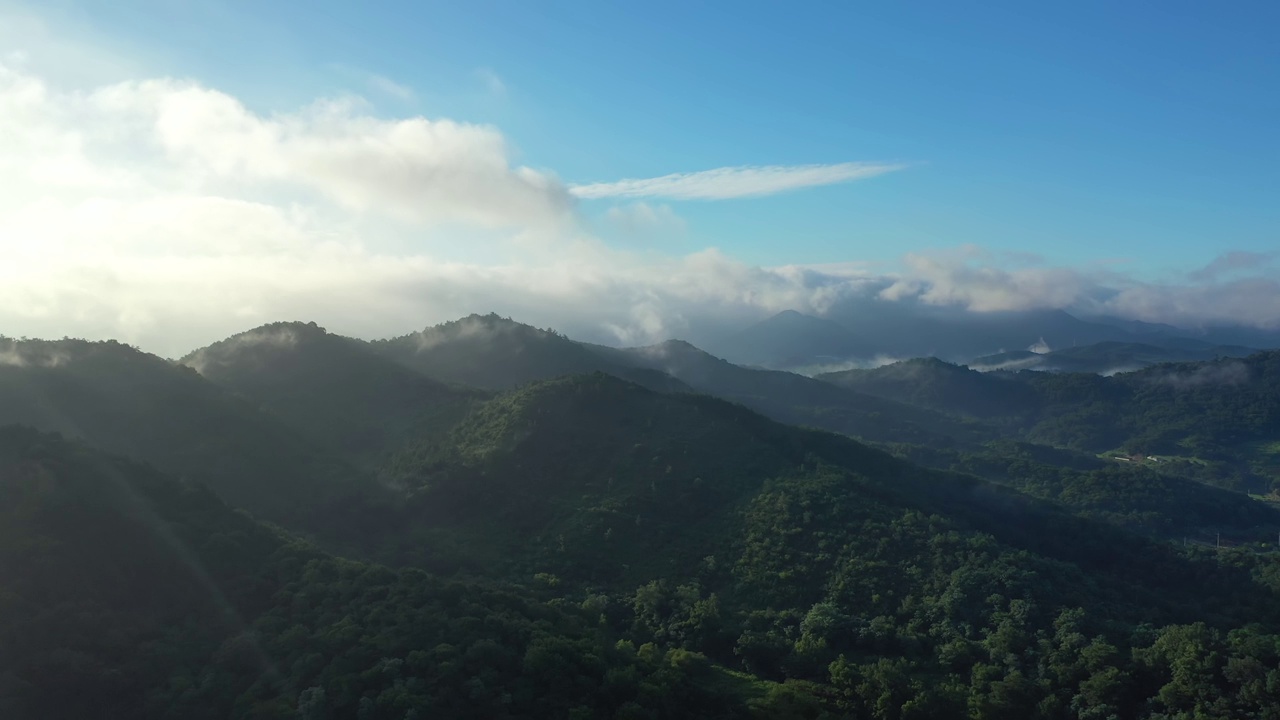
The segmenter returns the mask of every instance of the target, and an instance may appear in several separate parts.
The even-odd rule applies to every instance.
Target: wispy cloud
[[[606,219],[619,229],[629,234],[668,233],[684,233],[687,229],[686,223],[667,205],[662,204],[654,205],[643,202],[637,202],[611,208],[606,212]]]
[[[414,91],[409,87],[384,76],[376,74],[369,74],[367,81],[372,88],[386,95],[405,101],[412,100],[415,96]]]
[[[332,63],[328,67],[337,74],[342,76],[350,82],[362,86],[357,92],[370,90],[377,94],[390,97],[402,101],[412,101],[416,95],[412,88],[383,75],[357,67],[339,63]]]
[[[497,96],[505,95],[507,89],[505,83],[496,72],[488,68],[480,68],[475,71],[476,75],[490,94]]]
[[[661,177],[576,185],[569,188],[575,196],[585,199],[614,198],[663,198],[675,200],[717,200],[765,196],[803,188],[834,184],[873,177],[906,168],[903,164],[866,162],[785,166],[750,166],[728,167],[697,172],[669,174]]]
[[[1207,265],[1187,274],[1188,279],[1198,282],[1214,281],[1225,275],[1244,270],[1255,271],[1271,263],[1277,257],[1277,253],[1264,253],[1244,251],[1231,251],[1219,255]]]

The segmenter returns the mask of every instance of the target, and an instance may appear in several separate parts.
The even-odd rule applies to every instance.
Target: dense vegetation
[[[228,509],[206,491],[186,486],[136,464],[100,455],[32,430],[0,429],[0,715],[11,718],[276,718],[725,717],[743,716],[744,708],[700,679],[710,668],[698,656],[618,641],[577,608],[503,590],[438,580],[420,571],[392,569],[334,557]]]
[[[300,323],[269,326],[187,356],[203,375],[117,344],[9,342],[0,354],[0,419],[81,437],[85,445],[26,429],[0,428],[0,717],[388,718],[443,717],[1280,718],[1280,555],[1256,542],[1224,550],[1179,540],[1221,533],[1227,544],[1275,537],[1277,513],[1253,498],[1194,482],[1194,472],[1229,485],[1220,471],[1258,474],[1265,441],[1276,439],[1276,354],[1111,377],[974,372],[930,359],[831,378],[858,388],[732,366],[679,343],[635,351],[606,351],[492,317],[473,318],[381,345],[348,340]],[[780,424],[777,419],[817,426],[823,416],[844,418],[829,427],[886,441],[884,451],[832,433]],[[1097,458],[1115,449],[1161,456],[1162,462]],[[465,376],[501,394],[453,385]],[[281,523],[268,527],[223,502]]]
[[[537,385],[499,399],[470,419],[440,449],[418,449],[399,460],[402,477],[418,484],[422,505],[439,509],[432,533],[456,539],[457,548],[431,541],[438,554],[420,561],[466,572],[535,577],[598,610],[602,622],[633,638],[677,645],[769,679],[792,681],[791,690],[820,705],[873,717],[937,717],[974,711],[976,717],[1061,717],[1156,714],[1169,659],[1134,661],[1146,648],[1178,645],[1177,653],[1221,652],[1231,628],[1276,620],[1271,561],[1253,554],[1198,555],[1070,517],[963,476],[931,473],[840,438],[778,426],[728,404],[699,397],[660,396],[601,375]],[[1224,707],[1246,704],[1226,679],[1218,679]],[[1185,636],[1212,647],[1181,647]],[[1145,672],[1146,685],[1121,680]],[[1255,628],[1234,633],[1239,640],[1261,632]]]
[[[1260,352],[1243,359],[1221,359],[1202,363],[1164,364],[1109,377],[1079,373],[981,373],[933,360],[915,360],[872,370],[854,370],[821,377],[834,384],[944,412],[983,419],[1013,437],[1096,453],[1115,451],[1164,464],[1162,469],[1234,489],[1268,493],[1280,477],[1273,447],[1280,424],[1280,351]]]
[[[1102,519],[1136,531],[1172,537],[1211,538],[1225,532],[1229,539],[1271,542],[1280,528],[1280,512],[1241,493],[1210,486],[1176,474],[1157,471],[1155,466],[1097,458],[1091,455],[1027,443],[1001,440],[977,451],[961,451],[907,444],[889,446],[897,454],[922,465],[961,472],[1007,484],[1033,496],[1058,502],[1085,516]]]

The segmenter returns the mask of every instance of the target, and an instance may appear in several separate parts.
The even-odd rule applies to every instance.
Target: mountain
[[[179,361],[218,386],[229,389],[300,432],[344,456],[367,463],[398,447],[413,433],[421,433],[433,427],[447,428],[487,395],[483,392],[445,385],[374,352],[368,344],[328,333],[313,323],[274,323],[251,330],[190,353]]]
[[[962,416],[991,420],[1012,416],[1021,417],[1033,411],[1038,402],[1033,390],[1018,377],[1007,373],[984,373],[933,358],[921,358],[897,362],[872,369],[856,369],[818,375],[817,380],[877,397]]]
[[[1211,345],[1191,338],[1159,338],[1160,345],[1140,343],[1109,341],[1039,353],[1024,351],[1004,353],[976,358],[967,365],[977,370],[1037,370],[1053,372],[1080,372],[1104,374],[1127,372],[1160,363],[1210,360],[1221,357],[1244,357],[1259,351],[1254,347]]]
[[[413,370],[438,379],[499,389],[586,372],[603,372],[663,392],[700,392],[739,402],[780,421],[803,424],[875,440],[949,443],[988,440],[992,435],[979,426],[866,395],[831,390],[829,386],[792,373],[738,367],[678,340],[651,347],[623,349],[579,343],[552,332],[492,316],[471,316],[411,336],[370,343],[375,352]]]
[[[347,463],[237,396],[203,379],[193,370],[115,342],[0,340],[0,425],[20,424],[81,439],[104,450],[149,462],[164,470],[206,484],[227,502],[276,521],[324,525],[328,511],[351,510],[354,497],[374,501],[387,494]]]
[[[778,425],[736,405],[703,396],[657,394],[601,373],[537,383],[493,399],[456,428],[447,443],[407,451],[396,463],[402,483],[418,487],[419,526],[405,546],[427,554],[426,563],[503,577],[533,577],[563,593],[585,592],[601,623],[636,641],[676,645],[769,679],[819,683],[837,716],[894,717],[907,704],[923,717],[956,717],[977,706],[981,717],[1157,716],[1183,707],[1172,669],[1181,657],[1274,658],[1275,587],[1264,579],[1277,558],[1248,551],[1188,551],[1077,517],[969,476],[929,471],[839,436]],[[1273,699],[1249,699],[1267,680],[1210,670],[1197,684],[1213,683],[1223,704],[1257,709]],[[876,683],[896,689],[892,714],[875,711],[881,694]],[[1217,629],[1261,622],[1234,632],[1240,644],[1228,645]]]
[[[739,365],[773,368],[788,368],[843,362],[850,358],[870,358],[877,353],[876,345],[835,322],[788,310],[707,345],[710,351]]]
[[[916,303],[864,300],[839,303],[820,318],[787,311],[748,328],[711,347],[731,361],[806,372],[874,365],[883,359],[931,356],[954,360],[1037,346],[1057,347],[1125,338],[1127,331],[1106,324],[1086,322],[1060,310],[979,313]]]
[[[945,470],[931,469],[844,436],[781,424],[734,402],[686,392],[658,392],[597,371],[476,395],[471,411],[450,427],[410,425],[374,474],[398,491],[374,511],[353,502],[330,514],[326,543],[345,549],[339,559],[289,534],[229,508],[208,489],[30,428],[0,428],[0,711],[6,717],[571,717],[880,718],[1261,717],[1280,704],[1280,556],[1271,545],[1280,523],[1263,503],[1165,474],[1161,464],[1132,464],[1019,441],[953,448],[931,443],[894,449]],[[332,455],[270,412],[186,369],[118,344],[6,343],[0,408],[78,428],[87,440],[129,438],[141,451],[168,458],[144,439],[161,438],[182,463],[236,458],[258,492],[310,506],[317,490],[293,479]],[[1004,434],[1085,449],[1095,436],[1137,430],[1190,447],[1210,469],[1213,451],[1264,441],[1274,429],[1278,352],[1238,360],[1156,367],[1126,375],[979,373],[931,359],[869,371],[888,390],[929,389],[905,400],[944,407],[990,400],[967,384],[1008,381],[1007,412],[985,409]],[[368,361],[358,345],[312,328],[278,327],[311,334],[297,342],[311,358],[233,341],[204,358],[271,408]],[[736,368],[680,343],[642,352],[692,380],[792,389],[798,405],[855,392],[824,381]],[[605,364],[683,382],[635,360],[636,352],[579,347]],[[258,448],[237,432],[261,435],[280,454],[277,480],[252,461]],[[214,437],[192,431],[191,418],[221,417],[220,411],[248,429],[207,424]],[[1204,531],[1220,531],[1228,547],[1203,546]],[[311,398],[319,415],[342,402]],[[1160,538],[1191,530],[1186,547]]]
[[[1213,325],[1197,327],[1175,327],[1167,324],[1151,323],[1109,316],[1089,317],[1090,322],[1110,325],[1124,329],[1137,338],[1146,338],[1141,341],[1163,346],[1169,340],[1190,339],[1207,345],[1240,346],[1262,349],[1280,349],[1280,329],[1225,325]]]
[[[210,494],[143,466],[33,431],[0,427],[0,659],[0,714],[9,719],[137,718],[363,718],[748,717],[744,699],[715,688],[705,657],[618,644],[581,609],[537,600],[529,590],[445,582],[416,570],[398,570],[330,556],[231,510]]]
[[[1257,348],[1280,347],[1280,332],[1242,328],[1181,329],[1171,326],[1103,317],[1083,319],[1062,310],[976,312],[915,302],[894,302],[865,299],[838,302],[819,318],[788,310],[706,345],[712,352],[737,364],[812,373],[881,364],[886,358],[936,357],[955,362],[971,360],[973,365],[1021,367],[1014,363],[1034,359],[1032,354],[1060,353],[1049,366],[1056,370],[1101,372],[1140,367],[1157,362],[1211,359],[1219,355],[1243,356]],[[1113,361],[1091,355],[1101,353],[1105,347],[1112,347]],[[1044,358],[1026,366],[1039,368]]]
[[[981,373],[935,361],[901,363],[867,371],[850,371],[822,377],[826,380],[867,393],[942,412],[979,417],[1016,438],[1095,453],[1117,452],[1127,461],[1155,464],[1166,470],[1227,487],[1266,493],[1280,480],[1280,455],[1274,440],[1280,433],[1280,351],[1265,351],[1241,359],[1225,358],[1205,362],[1161,364],[1109,377],[1086,373]]]
[[[841,436],[778,424],[735,404],[704,396],[659,394],[601,373],[534,384],[494,399],[458,426],[444,444],[429,440],[391,463],[401,483],[416,488],[415,502],[457,538],[455,550],[472,556],[472,568],[516,567],[594,582],[631,584],[672,568],[697,566],[715,545],[707,533],[732,532],[741,503],[780,478],[811,479],[835,471],[864,505],[888,502],[929,509],[1028,542],[1023,533],[1039,536],[1038,523],[1066,519],[1055,510],[971,477],[931,472]],[[1077,552],[1053,539],[1036,538],[1041,550],[1075,556]]]
[[[554,331],[539,329],[491,314],[473,315],[393,339],[371,342],[370,346],[379,354],[419,373],[438,380],[490,389],[510,388],[531,382],[567,375],[600,371],[625,376],[645,384],[656,383],[660,388],[669,385],[669,380],[645,373],[634,376],[632,367],[611,363],[582,345]]]
[[[591,348],[618,363],[654,369],[681,381],[697,391],[740,403],[777,421],[823,429],[874,441],[925,442],[942,445],[974,443],[995,437],[991,431],[975,423],[960,422],[954,418],[855,391],[834,389],[828,384],[794,373],[741,367],[715,357],[685,342],[670,341],[654,346],[619,350],[597,346]]]

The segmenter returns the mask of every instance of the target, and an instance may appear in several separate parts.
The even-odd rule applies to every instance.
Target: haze
[[[5,3],[0,6],[0,325],[7,336],[117,338],[169,358],[266,321],[303,318],[358,338],[390,337],[474,312],[493,311],[595,343],[637,346],[676,337],[707,345],[783,310],[836,318],[843,308],[907,304],[978,313],[1050,309],[1181,326],[1280,327],[1280,276],[1275,260],[1279,174],[1275,45],[1264,31],[1280,20],[1271,4],[1077,4],[1059,8],[926,6],[843,9],[747,4],[725,11],[671,6],[382,6],[378,12],[292,3]]]

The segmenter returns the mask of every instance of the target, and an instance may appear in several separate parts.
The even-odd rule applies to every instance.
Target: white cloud
[[[495,311],[587,339],[641,344],[749,322],[784,308],[816,313],[887,287],[884,296],[985,309],[1061,306],[1087,301],[1146,319],[1231,319],[1260,323],[1280,317],[1280,287],[1265,278],[1174,287],[1148,285],[1024,262],[1010,270],[979,250],[912,256],[894,278],[854,262],[814,267],[755,268],[713,248],[677,257],[613,250],[581,231],[570,191],[551,174],[515,165],[498,129],[441,119],[377,117],[358,98],[321,101],[293,112],[263,116],[226,94],[192,82],[161,78],[70,89],[30,69],[0,64],[0,335],[113,337],[171,357],[264,322],[289,319],[315,320],[335,331],[363,337],[389,336],[474,312]],[[822,167],[809,173],[785,169],[730,170],[649,182],[647,191],[685,196],[727,197],[801,186],[840,175]],[[639,203],[610,212],[616,221],[676,226],[679,219],[663,204]]]
[[[834,184],[872,177],[903,169],[905,165],[898,164],[850,162],[824,165],[727,167],[698,172],[679,173],[646,179],[625,179],[620,181],[575,185],[569,189],[577,198],[592,199],[617,197],[638,198],[664,198],[678,200],[716,200],[764,196],[809,187]]]
[[[1090,279],[1075,269],[1027,265],[1027,258],[1018,258],[1020,267],[1006,268],[1000,266],[999,257],[973,246],[966,246],[954,251],[907,254],[902,261],[906,270],[878,295],[883,299],[893,301],[914,298],[933,305],[957,305],[980,312],[1069,307],[1084,297],[1092,287]]]
[[[0,113],[7,129],[0,141],[0,165],[8,174],[6,185],[39,189],[80,187],[143,193],[200,192],[268,197],[317,195],[350,211],[378,213],[421,224],[460,222],[483,227],[554,227],[571,220],[572,198],[553,175],[510,164],[506,141],[496,128],[420,117],[386,121],[370,115],[359,100],[322,101],[293,113],[265,117],[254,113],[233,97],[194,83],[164,79],[114,84],[86,93],[60,92],[34,76],[0,66]]]
[[[27,71],[0,65],[0,113],[6,128],[0,143],[0,332],[12,335],[114,337],[172,355],[255,324],[283,318],[315,319],[352,334],[366,336],[399,332],[476,311],[493,310],[602,339],[651,343],[710,318],[750,320],[754,314],[794,307],[815,311],[831,301],[833,289],[799,270],[751,268],[713,249],[674,258],[612,250],[579,232],[570,195],[552,175],[511,165],[503,136],[494,128],[423,118],[388,120],[373,116],[357,98],[323,101],[294,112],[262,117],[225,92],[167,78],[115,83],[81,91],[65,90]],[[613,212],[613,220],[673,229],[683,224],[666,206],[639,203]],[[458,260],[496,241],[499,247],[486,262]],[[546,240],[540,247],[519,243],[530,238]]]
[[[686,222],[667,205],[638,202],[610,208],[606,213],[606,219],[614,226],[626,234],[635,235],[668,234],[681,234],[687,231]]]
[[[1204,269],[1190,274],[1191,283],[1153,283],[1095,267],[1086,269],[1049,266],[1032,258],[991,252],[974,246],[966,246],[953,250],[906,254],[901,272],[889,277],[877,296],[888,301],[914,300],[932,305],[957,306],[980,312],[1044,309],[1065,309],[1085,314],[1102,314],[1191,328],[1213,325],[1241,325],[1280,330],[1280,281],[1268,265],[1269,256],[1252,253],[1225,253]],[[1250,265],[1255,274],[1221,280],[1218,276],[1239,271]]]

